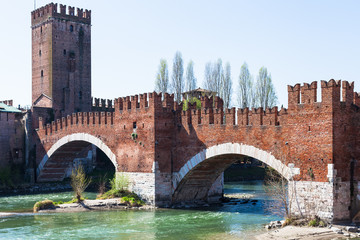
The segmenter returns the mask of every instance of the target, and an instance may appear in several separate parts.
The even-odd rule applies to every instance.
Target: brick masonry
[[[223,111],[221,98],[201,98],[202,110],[195,110],[192,105],[188,111],[182,112],[182,106],[174,102],[173,95],[152,93],[114,99],[113,112],[103,112],[77,113],[45,125],[41,118],[38,133],[40,144],[38,163],[42,162],[44,154],[52,148],[55,156],[58,148],[53,146],[64,137],[74,134],[85,133],[101,140],[115,156],[117,171],[155,175],[154,193],[150,194],[149,199],[154,199],[155,204],[166,204],[179,201],[207,199],[211,188],[222,172],[242,155],[254,157],[274,168],[289,180],[299,182],[299,194],[305,200],[306,182],[311,182],[333,199],[324,201],[320,215],[337,219],[346,219],[358,210],[357,189],[359,166],[356,160],[358,155],[358,140],[356,133],[359,128],[357,119],[358,113],[358,94],[353,92],[353,84],[332,80],[321,82],[322,90],[322,102],[316,102],[317,83],[288,86],[289,96],[288,109],[240,109],[227,109]],[[76,141],[69,141],[65,144],[76,145]],[[134,189],[140,183],[135,181]],[[339,93],[342,90],[342,100]]]
[[[36,153],[37,181],[62,180],[66,168],[79,152],[94,145],[102,149],[113,163],[117,172],[126,172],[131,180],[131,188],[154,205],[167,205],[181,201],[209,200],[209,196],[218,196],[222,189],[222,174],[225,169],[244,155],[254,157],[274,168],[292,183],[296,183],[298,214],[317,214],[329,219],[340,220],[350,218],[360,209],[358,183],[360,179],[360,165],[358,161],[360,154],[359,121],[360,95],[354,92],[354,84],[346,81],[321,81],[321,102],[317,96],[317,82],[288,86],[288,108],[256,109],[224,109],[221,98],[201,97],[201,110],[192,104],[186,112],[182,111],[182,105],[175,102],[173,95],[152,93],[123,97],[112,100],[91,99],[91,11],[78,9],[61,5],[59,10],[57,4],[49,4],[32,12],[32,71],[33,91],[32,124],[34,135],[32,141]],[[309,201],[317,203],[309,211],[305,203]]]

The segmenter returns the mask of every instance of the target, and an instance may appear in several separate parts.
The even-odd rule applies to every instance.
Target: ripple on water
[[[227,205],[201,209],[163,209],[143,211],[123,211],[119,210],[113,211],[103,211],[68,213],[47,214],[23,214],[10,217],[0,218],[0,239],[76,239],[80,237],[84,239],[206,239],[247,239],[250,232],[262,231],[262,224],[279,218],[266,212],[263,206],[267,200],[263,195],[262,185],[258,183],[252,184],[227,184],[225,192],[241,193],[252,192],[259,201],[256,205],[246,204]],[[19,211],[19,209],[31,209],[35,202],[46,198],[56,201],[72,198],[72,192],[67,193],[45,194],[39,194],[27,196],[16,196],[0,198],[0,211],[4,209],[7,204],[7,211]]]

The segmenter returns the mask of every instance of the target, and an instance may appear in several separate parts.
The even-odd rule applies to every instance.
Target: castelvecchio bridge
[[[359,209],[360,152],[359,119],[360,96],[354,92],[354,84],[346,81],[321,81],[321,102],[317,96],[317,83],[288,86],[288,109],[275,107],[271,109],[224,109],[221,98],[201,98],[201,110],[192,105],[187,111],[182,111],[182,105],[175,102],[173,95],[150,93],[118,98],[114,100],[97,100],[94,106],[91,99],[91,36],[91,11],[73,8],[64,6],[51,3],[32,12],[32,64],[33,101],[32,112],[33,146],[37,172],[37,181],[58,181],[64,179],[66,167],[83,149],[93,145],[102,150],[118,171],[128,175],[131,183],[131,189],[153,204],[160,206],[168,206],[176,202],[199,201],[217,201],[222,194],[223,181],[222,172],[242,156],[249,156],[258,159],[275,169],[289,181],[293,212],[305,215],[313,214],[331,220],[350,219]]]

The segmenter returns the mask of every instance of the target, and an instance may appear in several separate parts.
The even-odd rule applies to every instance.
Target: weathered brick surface
[[[91,11],[80,9],[75,10],[73,7],[69,7],[67,12],[65,5],[61,5],[59,10],[58,5],[51,3],[32,12],[31,16],[32,28],[32,105],[36,107],[45,107],[53,109],[56,118],[80,111],[90,111],[91,103]]]

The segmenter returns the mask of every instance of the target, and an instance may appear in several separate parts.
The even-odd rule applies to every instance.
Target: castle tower
[[[35,10],[31,13],[32,43],[32,107],[52,108],[56,117],[64,116],[74,112],[85,111],[90,111],[91,107],[91,11],[77,8],[75,15],[75,8],[69,6],[66,12],[66,5],[60,5],[60,10],[59,12],[57,4],[52,3]]]

